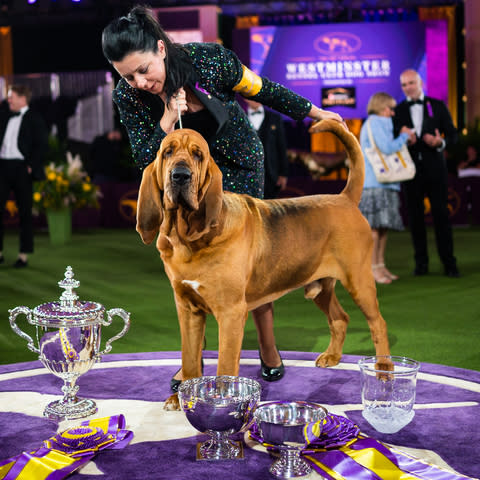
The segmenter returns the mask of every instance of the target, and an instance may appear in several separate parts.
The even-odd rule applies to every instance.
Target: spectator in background
[[[123,146],[123,137],[120,129],[114,129],[102,135],[97,136],[92,143],[90,154],[90,173],[92,177],[92,181],[97,184],[101,183],[114,181],[119,179],[120,159]]]
[[[467,145],[465,159],[460,162],[458,166],[458,170],[462,170],[470,168],[475,168],[480,169],[480,159],[478,155],[478,151],[476,146],[472,145]]]
[[[264,199],[270,199],[277,198],[280,192],[286,188],[288,177],[288,162],[287,153],[286,136],[282,117],[277,113],[263,107],[261,103],[248,99],[244,99],[247,105],[247,114],[250,122],[255,129],[263,145],[264,151],[265,172],[264,195]]]
[[[44,165],[44,158],[48,148],[48,133],[46,125],[42,117],[36,112],[28,109],[32,94],[28,87],[21,85],[11,85],[8,90],[7,99],[9,110],[0,112],[0,263],[4,263],[3,248],[4,231],[3,222],[6,203],[12,191],[14,194],[19,214],[19,250],[18,257],[13,266],[18,268],[26,267],[28,254],[34,252],[34,243],[32,209],[33,203],[33,180],[41,180],[45,178]]]
[[[400,213],[399,183],[379,183],[365,153],[366,149],[372,147],[369,136],[368,126],[370,126],[373,141],[381,152],[388,155],[397,151],[410,139],[414,140],[414,131],[403,126],[398,137],[394,139],[392,119],[396,103],[393,97],[386,93],[378,92],[371,97],[367,105],[367,111],[368,117],[361,129],[360,136],[360,142],[365,160],[365,175],[364,188],[359,208],[368,221],[372,229],[373,244],[372,259],[372,270],[376,282],[382,284],[389,284],[394,280],[398,279],[398,276],[390,272],[385,265],[385,254],[388,230],[403,230],[403,224]]]
[[[429,261],[424,210],[424,195],[429,198],[433,220],[438,254],[444,266],[444,273],[449,277],[455,278],[459,276],[453,245],[453,235],[449,217],[448,202],[448,175],[444,151],[446,146],[457,141],[457,133],[446,105],[440,100],[425,96],[421,78],[415,70],[407,69],[400,76],[401,87],[406,97],[395,109],[394,126],[396,135],[404,125],[415,130],[417,140],[409,145],[409,150],[417,168],[415,178],[402,183],[407,205],[409,226],[413,243],[415,264],[414,275],[427,275],[429,270]]]

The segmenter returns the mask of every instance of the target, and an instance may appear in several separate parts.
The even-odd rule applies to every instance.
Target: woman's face
[[[166,78],[165,59],[166,55],[164,41],[158,40],[158,52],[146,51],[148,52],[137,51],[129,54],[120,61],[112,63],[117,72],[134,88],[147,91],[153,94],[160,95],[163,91]]]
[[[379,114],[380,116],[389,117],[393,117],[395,113],[395,104],[391,103],[393,104],[389,104],[385,105],[385,106]]]

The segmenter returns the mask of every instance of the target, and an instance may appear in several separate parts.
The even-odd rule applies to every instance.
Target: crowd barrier
[[[81,209],[73,212],[73,228],[134,228],[136,220],[136,211],[139,182],[129,182],[125,183],[109,182],[100,185],[102,196],[99,209]],[[453,176],[449,178],[449,208],[452,225],[459,226],[480,225],[480,177],[467,177],[459,178]],[[291,176],[288,181],[287,188],[282,195],[286,197],[292,197],[304,195],[339,193],[345,185],[345,180],[314,180],[310,175],[304,176]],[[18,227],[18,210],[12,197],[7,203],[4,219],[4,225],[8,228]],[[40,215],[35,218],[35,228],[46,228],[45,215]],[[425,198],[425,213],[427,222],[431,223],[431,216],[429,202]],[[402,215],[406,224],[407,224],[404,204],[402,200]]]

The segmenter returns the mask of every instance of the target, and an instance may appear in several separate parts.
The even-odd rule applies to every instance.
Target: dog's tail
[[[309,130],[312,133],[327,131],[335,134],[345,146],[350,162],[350,167],[346,186],[341,193],[347,196],[358,205],[360,201],[363,189],[365,170],[364,160],[361,148],[357,139],[353,133],[348,130],[340,123],[334,120],[322,120],[312,125]]]

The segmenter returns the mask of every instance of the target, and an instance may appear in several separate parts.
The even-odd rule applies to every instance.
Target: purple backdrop
[[[309,99],[317,105],[321,105],[321,88],[354,88],[356,92],[356,107],[335,106],[331,108],[346,118],[362,118],[366,116],[366,105],[370,96],[377,91],[386,91],[400,101],[403,97],[399,81],[399,74],[406,68],[416,68],[425,80],[425,89],[430,95],[448,101],[447,30],[445,20],[422,22],[398,22],[331,24],[292,26],[275,26],[255,27],[250,30],[250,66],[254,71],[288,87]]]

